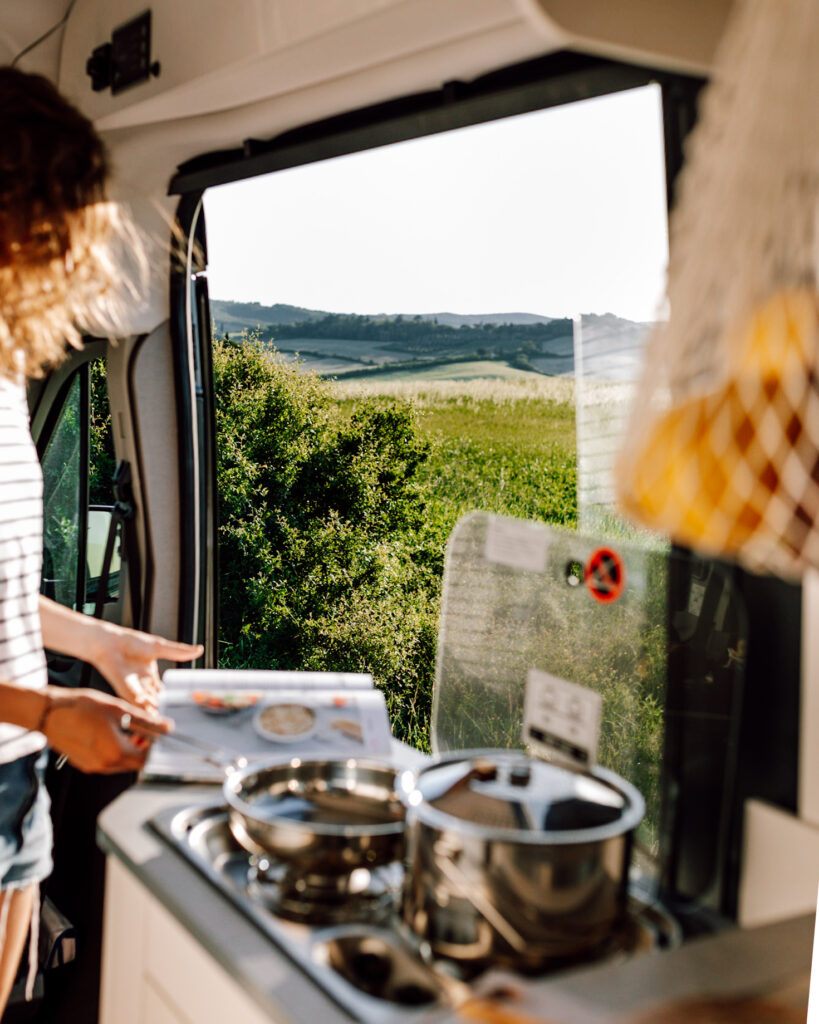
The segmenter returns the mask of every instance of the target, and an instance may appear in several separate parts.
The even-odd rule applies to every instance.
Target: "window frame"
[[[218,560],[216,472],[216,434],[212,364],[212,339],[207,284],[207,244],[202,193],[193,192],[182,196],[177,208],[175,229],[177,237],[188,240],[184,252],[176,243],[171,245],[170,297],[180,466],[180,578],[178,634],[182,641],[204,643],[205,653],[192,667],[216,668],[218,657],[218,599],[217,594]]]
[[[458,80],[445,83],[440,89],[410,95],[297,127],[267,140],[246,139],[240,148],[205,153],[180,165],[169,183],[168,195],[199,198],[207,188],[417,138],[653,84],[660,84],[664,97],[687,97],[698,92],[704,80],[700,77],[564,51],[487,73],[469,82]],[[678,131],[686,126],[679,117],[669,122],[665,148],[668,155]],[[670,167],[672,181],[677,169],[673,158]]]

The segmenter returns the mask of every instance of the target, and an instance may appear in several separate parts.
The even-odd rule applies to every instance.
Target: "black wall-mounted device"
[[[110,41],[95,48],[86,63],[86,71],[90,78],[93,91],[102,91],[110,87],[113,95],[160,74],[160,63],[151,59],[151,11],[149,10],[114,30]]]

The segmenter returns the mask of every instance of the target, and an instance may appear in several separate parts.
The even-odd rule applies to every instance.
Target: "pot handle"
[[[436,853],[435,858],[437,868],[444,876],[459,892],[462,897],[470,902],[475,908],[517,953],[527,953],[528,943],[495,905],[482,894],[479,883],[470,880],[460,867]]]

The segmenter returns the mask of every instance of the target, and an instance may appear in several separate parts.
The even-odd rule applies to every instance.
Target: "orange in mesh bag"
[[[792,575],[819,561],[819,457],[819,343],[817,317],[819,266],[819,119],[815,114],[819,87],[819,2],[812,0],[735,0],[700,106],[698,123],[689,140],[670,225],[670,255],[666,295],[671,318],[657,325],[646,348],[645,363],[616,472],[621,503],[630,515],[694,548],[735,558],[754,569]]]
[[[686,398],[647,425],[643,437],[619,468],[620,502],[626,512],[654,529],[669,534],[674,540],[716,554],[740,554],[747,563],[792,572],[807,562],[819,563],[819,299],[812,288],[779,291],[754,313],[725,348],[733,354],[722,384],[709,391]]]

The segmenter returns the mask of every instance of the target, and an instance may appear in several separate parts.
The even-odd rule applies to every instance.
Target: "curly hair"
[[[118,290],[117,272],[110,243],[122,227],[121,210],[106,198],[109,164],[105,148],[90,121],[60,95],[48,79],[4,66],[0,70],[0,375],[40,376],[64,357],[66,345],[81,346],[80,322],[89,315],[97,317],[113,304]]]

